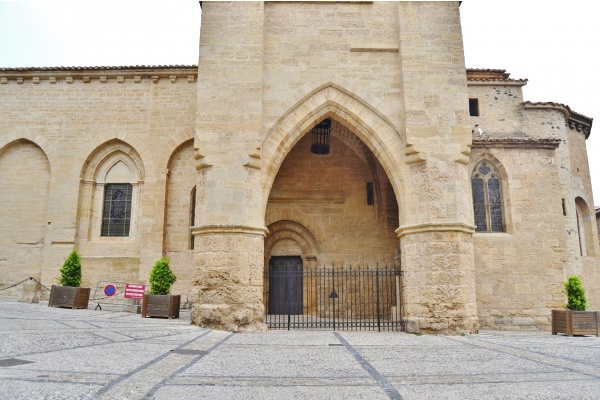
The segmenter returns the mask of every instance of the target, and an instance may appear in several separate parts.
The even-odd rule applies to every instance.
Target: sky
[[[112,1],[61,1],[47,0],[42,2],[26,1],[0,1],[0,67],[111,66],[156,65],[196,65],[198,61],[198,44],[201,10],[196,0]],[[567,2],[562,0],[464,0],[460,7],[467,68],[504,69],[511,74],[511,78],[529,80],[524,89],[524,101],[550,101],[569,105],[572,110],[589,117],[600,119],[600,102],[597,98],[600,88],[600,5],[593,1],[573,0]],[[600,157],[596,154],[600,146],[600,125],[593,128],[587,147],[594,191],[595,204],[600,206]]]

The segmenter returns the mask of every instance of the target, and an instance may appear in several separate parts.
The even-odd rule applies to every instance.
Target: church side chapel
[[[167,256],[178,279],[172,290],[192,312],[193,324],[238,332],[272,328],[389,329],[423,333],[476,333],[481,329],[549,331],[551,310],[565,306],[562,283],[570,274],[582,277],[590,309],[600,309],[600,251],[586,146],[593,120],[559,102],[529,102],[522,92],[528,81],[500,69],[468,69],[464,63],[459,2],[203,2],[198,66],[0,68],[0,285],[9,285],[31,276],[48,286],[54,283],[65,257],[75,248],[82,256],[83,286],[93,287],[102,280],[145,283],[156,260]],[[19,297],[18,286],[3,293]]]

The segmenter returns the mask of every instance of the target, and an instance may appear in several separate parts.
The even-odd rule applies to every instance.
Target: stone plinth
[[[264,237],[267,229],[244,226],[207,226],[194,228],[195,242],[195,263],[196,267],[195,276],[196,299],[192,308],[192,323],[208,328],[234,331],[265,330],[264,317],[263,290]]]
[[[407,227],[400,231],[402,254],[404,318],[407,332],[432,333],[478,333],[478,323],[475,284],[475,276],[471,226],[459,224],[432,224],[409,228]]]
[[[21,297],[19,301],[25,303],[39,303],[39,295],[40,287],[39,283],[35,282],[22,283],[22,293]]]

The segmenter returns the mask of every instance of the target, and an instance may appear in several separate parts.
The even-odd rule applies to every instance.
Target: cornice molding
[[[558,148],[562,140],[558,138],[530,138],[498,137],[475,137],[474,135],[471,148],[524,148],[522,147],[541,149],[554,149]]]
[[[29,81],[36,84],[46,81],[51,84],[55,84],[61,80],[71,84],[75,81],[80,81],[84,83],[88,83],[92,80],[97,80],[103,83],[123,83],[127,80],[132,80],[136,83],[140,83],[144,80],[148,80],[156,83],[162,79],[167,79],[172,83],[179,81],[194,83],[198,75],[197,67],[191,66],[178,66],[176,67],[105,67],[83,68],[49,68],[37,69],[21,68],[10,69],[6,68],[0,69],[0,84],[6,84],[13,83],[22,84]]]
[[[526,110],[552,110],[561,112],[564,115],[566,124],[568,125],[570,129],[573,129],[584,134],[586,139],[590,137],[593,119],[573,111],[569,106],[561,103],[547,102],[532,102],[528,101],[523,103],[523,108]]]

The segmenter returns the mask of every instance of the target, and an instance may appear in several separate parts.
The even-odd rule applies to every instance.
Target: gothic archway
[[[318,123],[326,118],[331,118],[343,126],[364,144],[378,161],[389,180],[401,209],[402,209],[402,199],[403,181],[400,167],[404,160],[405,136],[391,121],[368,104],[358,96],[333,83],[329,82],[314,89],[282,115],[268,132],[262,147],[262,159],[265,170],[263,177],[263,211],[265,211],[270,192],[276,176],[284,160],[299,140]]]
[[[278,227],[285,221],[293,221],[307,230],[315,244],[311,256],[316,263],[357,264],[393,264],[398,246],[398,240],[395,230],[398,226],[398,205],[393,187],[377,157],[348,128],[333,119],[331,131],[331,153],[324,156],[310,153],[311,135],[306,135],[296,143],[280,167],[269,194],[265,215],[265,221],[270,230]],[[300,254],[279,254],[306,257],[308,249],[303,240],[298,239],[293,235],[307,236],[289,229],[287,238],[300,246],[294,250]],[[265,242],[265,256],[266,260],[272,255],[271,247],[282,234],[271,231]],[[293,249],[293,242],[288,242],[288,253]]]

